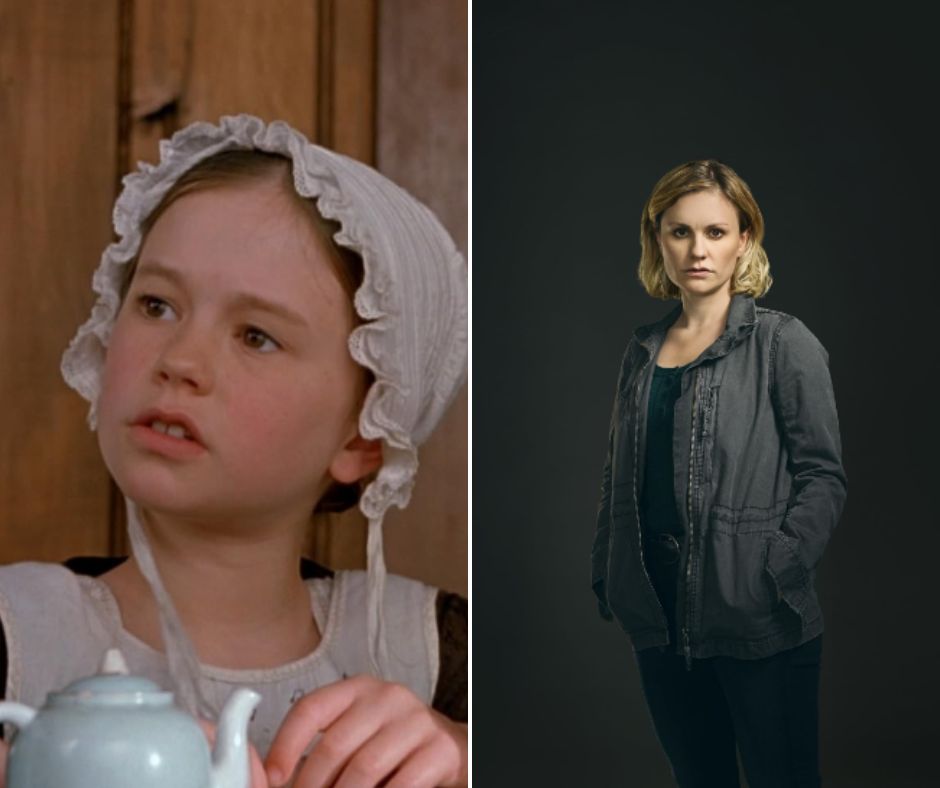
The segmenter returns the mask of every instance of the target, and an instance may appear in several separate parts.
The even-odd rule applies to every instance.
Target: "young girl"
[[[771,285],[768,260],[762,248],[763,217],[747,185],[727,165],[709,159],[680,165],[658,181],[642,213],[640,278],[649,295],[681,302],[658,322],[637,329],[624,355],[614,408],[592,558],[592,581],[603,618],[615,618],[631,637],[650,714],[680,787],[730,788],[738,786],[737,746],[751,788],[819,786],[818,689],[823,619],[814,588],[815,569],[841,513],[846,492],[837,415],[826,350],[799,319],[755,304]]]
[[[287,124],[241,115],[193,124],[160,143],[160,163],[127,176],[113,216],[120,240],[107,248],[93,282],[99,299],[63,358],[63,375],[91,404],[89,419],[110,472],[126,498],[132,556],[126,560],[14,565],[0,569],[0,614],[5,642],[5,698],[39,706],[48,692],[96,671],[107,648],[120,647],[131,671],[171,687],[187,710],[211,723],[235,686],[251,686],[263,696],[248,731],[267,773],[254,761],[254,786],[462,786],[467,780],[465,603],[457,597],[384,572],[380,524],[389,505],[406,506],[417,465],[416,446],[428,436],[464,380],[466,356],[466,270],[462,257],[430,211],[369,167],[314,145]],[[337,510],[357,502],[369,521],[368,572],[331,572],[300,557],[313,510]]]

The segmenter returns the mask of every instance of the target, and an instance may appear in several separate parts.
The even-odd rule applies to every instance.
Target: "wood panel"
[[[132,69],[131,82],[128,167],[138,161],[156,162],[159,139],[196,120],[215,122],[223,115],[247,112],[268,120],[281,118],[314,137],[316,128],[317,76],[317,4],[306,0],[277,0],[270,2],[248,0],[137,0],[133,5],[130,48]]]
[[[379,81],[377,120],[377,167],[432,208],[467,255],[467,160],[468,156],[467,71],[467,5],[465,0],[382,0],[379,21]],[[386,518],[386,555],[390,570],[424,580],[438,586],[467,593],[468,520],[467,505],[468,398],[466,386],[431,437],[419,452],[420,467],[411,502],[405,510],[392,510]]]
[[[107,551],[108,483],[93,434],[86,425],[87,404],[63,382],[59,372],[60,357],[79,324],[89,315],[92,299],[90,277],[109,238],[116,147],[115,98],[118,33],[113,3],[96,0],[76,4],[40,0],[29,3],[4,2],[0,7],[0,166],[4,181],[0,194],[0,485],[0,562],[37,558],[55,560],[79,553]]]

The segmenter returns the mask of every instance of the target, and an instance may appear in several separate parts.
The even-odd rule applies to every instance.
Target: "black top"
[[[671,534],[681,542],[683,531],[677,509],[675,497],[675,473],[673,461],[673,432],[675,403],[681,392],[682,373],[689,364],[679,367],[667,368],[656,366],[651,384],[647,417],[646,450],[643,488],[640,501],[641,521],[644,537],[648,538],[660,534]]]

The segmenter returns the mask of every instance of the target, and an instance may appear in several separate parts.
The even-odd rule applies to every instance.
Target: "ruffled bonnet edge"
[[[383,465],[363,492],[359,506],[368,519],[380,518],[391,504],[404,508],[409,501],[417,464],[417,446],[426,439],[465,379],[467,336],[467,300],[465,292],[456,299],[453,345],[441,358],[441,368],[429,394],[428,416],[410,430],[396,421],[386,403],[405,395],[393,354],[377,352],[389,321],[395,319],[388,306],[389,278],[381,264],[381,255],[368,227],[351,202],[345,198],[330,167],[363,169],[378,175],[364,164],[310,143],[304,135],[281,120],[266,125],[260,118],[246,114],[221,117],[219,126],[197,121],[160,142],[160,164],[138,163],[138,170],[123,177],[124,188],[115,204],[112,219],[120,240],[107,246],[91,283],[98,296],[90,318],[80,327],[62,358],[61,369],[65,381],[89,401],[88,426],[96,428],[101,369],[112,326],[118,311],[123,268],[137,253],[141,243],[141,224],[179,177],[200,161],[225,149],[244,148],[284,154],[291,158],[295,189],[303,196],[316,199],[321,215],[340,223],[334,241],[357,252],[363,260],[364,279],[353,300],[358,314],[367,322],[352,331],[348,343],[352,357],[376,376],[360,411],[359,424],[362,437],[384,441]],[[412,209],[424,213],[424,220],[439,228],[439,236],[451,275],[458,281],[453,292],[461,294],[460,278],[466,276],[463,257],[429,209],[383,177],[385,187],[399,192]]]

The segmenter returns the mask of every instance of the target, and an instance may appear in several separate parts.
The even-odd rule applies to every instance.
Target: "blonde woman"
[[[616,620],[631,637],[652,722],[679,786],[738,787],[737,747],[751,788],[819,786],[818,693],[823,618],[814,588],[815,570],[843,508],[846,492],[837,413],[826,350],[799,318],[755,305],[771,285],[768,259],[762,247],[763,217],[747,185],[732,169],[715,159],[685,163],[666,174],[656,185],[642,213],[639,279],[651,297],[681,302],[660,321],[637,329],[628,345],[620,371],[592,555],[592,583],[603,618]]]

